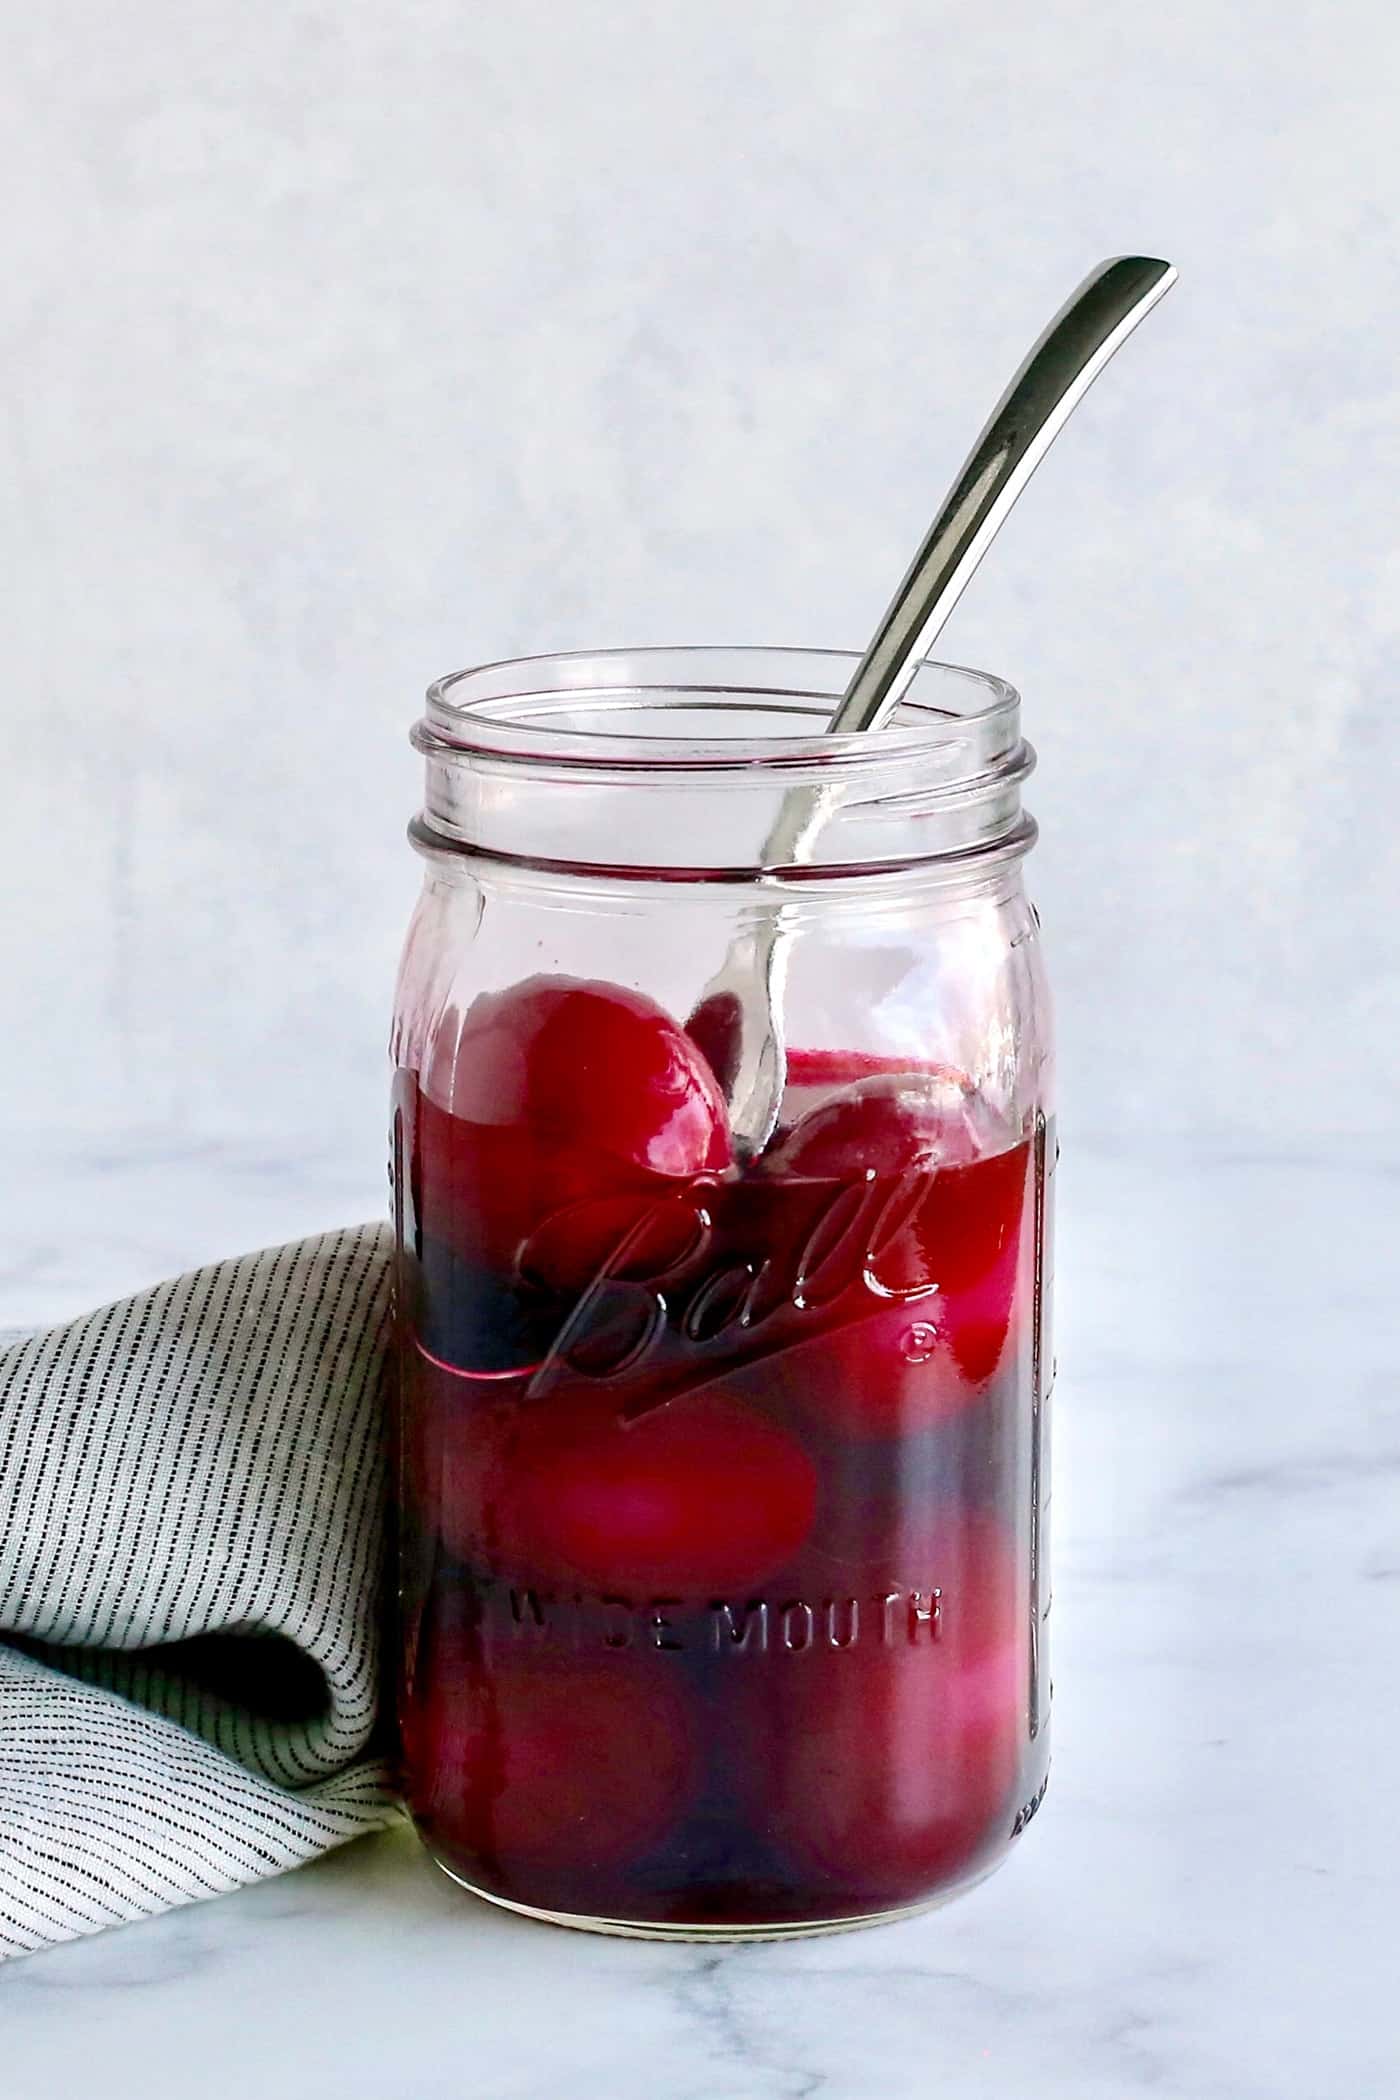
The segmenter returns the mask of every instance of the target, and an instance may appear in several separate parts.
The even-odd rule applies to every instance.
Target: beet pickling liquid
[[[907,941],[915,958],[945,949],[984,990],[928,1036],[937,1056],[881,1043],[866,1010],[851,1013],[854,1048],[833,1040],[829,979],[820,1048],[791,1051],[779,1128],[757,1158],[736,1157],[721,1086],[673,1007],[619,978],[559,968],[463,973],[497,902],[510,919],[512,876],[490,872],[485,917],[454,866],[419,909],[401,983],[394,1132],[400,1386],[401,1726],[405,1795],[432,1857],[473,1892],[561,1922],[646,1934],[732,1937],[836,1929],[940,1901],[995,1866],[1038,1809],[1047,1777],[1049,1683],[1044,1652],[1050,1132],[1039,1066],[1027,1077],[1030,917],[1017,889],[949,894]],[[552,907],[535,896],[498,938],[512,956]],[[892,971],[886,915],[879,970]],[[795,974],[789,1016],[804,1018]]]
[[[774,1927],[851,1919],[913,1905],[978,1873],[1032,1810],[1044,1773],[1035,1743],[1043,1708],[1018,1538],[1024,1417],[1033,1404],[1036,1144],[980,1154],[964,1089],[932,1074],[876,1074],[828,1092],[754,1167],[620,1175],[598,1190],[588,1144],[452,1114],[409,1083],[401,1099],[412,1197],[402,1485],[412,1571],[402,1717],[408,1792],[437,1859],[481,1892],[552,1912],[682,1926]],[[579,1031],[608,988],[536,985],[498,1003],[493,1033],[528,1005],[572,999]]]

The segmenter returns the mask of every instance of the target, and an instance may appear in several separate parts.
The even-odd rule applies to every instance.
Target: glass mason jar
[[[401,1725],[406,1799],[433,1858],[474,1893],[562,1923],[659,1936],[766,1937],[877,1921],[946,1897],[995,1867],[1041,1802],[1047,1767],[1046,1411],[1049,1374],[1049,1017],[1036,920],[1020,867],[1035,834],[1019,795],[1031,763],[1014,691],[996,679],[930,663],[879,733],[822,738],[853,660],[810,651],[696,649],[557,656],[475,669],[435,684],[414,740],[426,759],[426,806],[410,833],[427,869],[402,961],[392,1045],[401,1399]],[[778,1128],[756,1157],[738,1156],[720,1082],[686,1021],[737,937],[777,912],[787,1064]],[[762,861],[791,791],[821,797],[822,819],[789,865]]]

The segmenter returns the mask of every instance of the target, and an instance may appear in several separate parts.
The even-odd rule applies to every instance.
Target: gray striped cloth
[[[0,1959],[275,1875],[396,1815],[376,1732],[390,1234],[370,1224],[216,1264],[55,1329],[0,1346]]]

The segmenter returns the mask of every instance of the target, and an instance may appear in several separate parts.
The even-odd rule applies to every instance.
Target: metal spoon
[[[828,734],[877,729],[894,711],[985,552],[1065,422],[1114,352],[1176,280],[1175,267],[1159,259],[1121,256],[1094,270],[1042,334],[1009,384],[922,544],[828,724]],[[783,1010],[788,945],[786,912],[780,904],[754,916],[734,937],[722,969],[709,983],[687,1024],[727,1091],[736,1154],[743,1160],[761,1152],[776,1126],[786,1079]],[[762,848],[762,879],[777,885],[782,869],[807,859],[834,799],[830,787],[791,789]]]

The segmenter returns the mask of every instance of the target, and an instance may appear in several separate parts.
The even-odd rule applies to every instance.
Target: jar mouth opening
[[[1018,693],[992,674],[934,661],[921,663],[892,719],[877,731],[830,735],[824,730],[860,658],[847,650],[697,646],[555,653],[483,664],[446,675],[428,687],[426,714],[413,733],[417,749],[491,765],[579,769],[617,776],[636,774],[863,772],[941,756],[949,775],[964,781],[1002,768],[1020,747]]]

